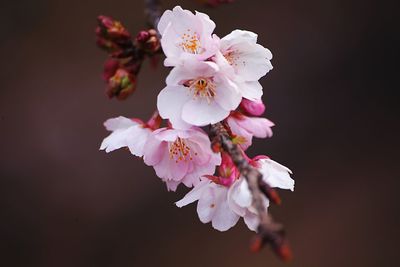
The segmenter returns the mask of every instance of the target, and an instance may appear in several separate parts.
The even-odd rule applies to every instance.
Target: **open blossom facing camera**
[[[294,190],[294,181],[290,176],[291,170],[265,156],[249,157],[246,153],[252,142],[253,137],[262,138],[272,137],[273,122],[260,116],[265,112],[265,106],[262,100],[263,90],[259,80],[272,69],[272,54],[268,49],[257,43],[257,34],[243,30],[235,30],[222,38],[213,33],[217,25],[205,14],[197,11],[193,13],[178,6],[159,15],[158,2],[149,0],[146,4],[148,17],[154,28],[141,31],[134,39],[121,23],[105,16],[100,16],[97,34],[99,46],[109,52],[111,58],[106,62],[103,76],[109,85],[108,94],[122,100],[135,91],[138,74],[144,60],[149,59],[155,62],[162,51],[165,55],[164,65],[171,68],[163,89],[158,92],[156,109],[151,118],[145,123],[138,119],[129,119],[121,116],[107,120],[104,125],[111,133],[103,140],[100,149],[109,152],[126,147],[134,155],[142,158],[145,164],[153,167],[157,176],[166,184],[168,191],[176,191],[180,184],[192,189],[175,205],[182,207],[197,201],[197,214],[202,223],[211,223],[212,227],[220,231],[226,231],[235,225],[241,217],[250,230],[258,232],[258,240],[254,246],[256,250],[269,241],[275,252],[283,259],[290,259],[290,251],[283,236],[283,229],[275,225],[267,212],[270,203],[281,203],[275,188]],[[213,6],[227,1],[218,1],[204,1]]]
[[[227,117],[231,111],[238,107],[241,100],[241,96],[236,85],[221,73],[218,66],[212,62],[192,62],[185,67],[175,67],[171,72],[167,78],[167,86],[159,94],[157,104],[161,117],[169,119],[174,127],[179,128],[188,128],[192,125],[203,126],[221,121]]]
[[[158,177],[165,181],[169,190],[175,191],[178,185],[182,183],[189,187],[198,184],[201,176],[213,174],[216,166],[220,164],[221,160],[220,155],[211,151],[211,144],[207,135],[200,129],[193,128],[186,130],[181,130],[162,128],[153,132],[149,137],[145,145],[144,152],[144,161],[148,166],[153,166]]]
[[[168,66],[176,66],[184,63],[186,59],[204,60],[212,56],[217,51],[217,45],[212,37],[212,33],[215,28],[215,23],[205,14],[197,11],[194,15],[191,11],[183,10],[179,5],[172,10],[166,10],[161,17],[158,25],[158,29],[162,37],[161,42],[162,48],[166,56],[165,65]]]

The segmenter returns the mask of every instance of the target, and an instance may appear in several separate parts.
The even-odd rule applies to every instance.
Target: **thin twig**
[[[274,223],[267,211],[264,201],[265,196],[269,197],[267,193],[263,190],[269,191],[270,187],[262,180],[262,174],[257,169],[250,165],[243,155],[242,151],[239,146],[233,143],[225,126],[222,123],[212,124],[210,130],[210,136],[213,140],[213,144],[219,143],[222,149],[230,155],[234,163],[238,168],[240,172],[246,179],[253,198],[253,204],[259,216],[258,236],[253,245],[253,249],[258,250],[265,244],[269,243],[277,254],[284,260],[289,260],[291,256],[290,250],[284,236],[283,226],[279,224]]]
[[[147,24],[150,28],[156,29],[157,26],[160,18],[161,16],[161,1],[159,0],[145,0],[145,12]]]

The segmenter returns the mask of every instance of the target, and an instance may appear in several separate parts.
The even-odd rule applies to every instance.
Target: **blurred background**
[[[108,134],[101,124],[108,118],[120,115],[145,118],[150,116],[156,104],[156,95],[164,86],[168,69],[161,66],[154,70],[146,63],[140,74],[138,90],[126,101],[109,100],[105,95],[101,73],[106,54],[96,48],[94,31],[97,14],[109,15],[122,21],[133,34],[144,28],[143,2],[138,0],[89,0],[85,1],[37,0],[21,0],[0,2],[0,53],[1,57],[0,124],[0,266],[86,267],[127,266],[285,266],[317,267],[357,266],[396,266],[400,223],[397,190],[400,183],[398,163],[399,138],[397,85],[399,48],[398,11],[395,1],[347,0],[260,1],[242,0],[213,9],[206,8],[194,0],[176,1],[163,1],[163,9],[171,8],[178,4],[187,9],[207,12],[217,25],[216,34],[223,36],[238,28],[259,33],[259,43],[272,50],[274,68],[262,81],[267,109],[265,116],[276,123],[273,139],[256,140],[249,155],[266,154],[293,170],[296,183],[295,192],[282,192],[283,206],[270,208],[274,217],[285,224],[295,255],[294,262],[283,264],[267,248],[257,254],[250,253],[248,247],[252,234],[242,222],[231,230],[221,233],[199,222],[195,204],[181,209],[172,205],[188,191],[181,187],[176,194],[168,192],[152,169],[123,150],[108,154],[98,150],[102,139]]]

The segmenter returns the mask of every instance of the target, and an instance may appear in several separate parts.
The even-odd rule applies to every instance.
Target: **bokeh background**
[[[145,118],[151,115],[168,70],[161,66],[155,71],[146,64],[140,75],[139,87],[136,93],[125,102],[105,98],[101,71],[106,55],[95,46],[96,15],[105,14],[120,19],[133,34],[144,27],[143,2],[134,0],[89,0],[85,1],[37,0],[4,1],[0,2],[0,53],[1,57],[0,124],[0,266],[80,267],[133,266],[266,266],[337,267],[398,266],[399,214],[398,204],[399,168],[399,145],[398,80],[399,33],[396,19],[399,10],[394,1],[325,0],[275,1],[238,0],[233,4],[207,9],[194,0],[164,1],[164,8],[173,8],[177,3],[188,9],[207,12],[217,24],[216,34],[223,36],[236,28],[250,30],[259,34],[259,42],[273,51],[274,70],[262,79],[267,107],[266,116],[276,123],[273,139],[256,140],[250,155],[265,154],[292,168],[296,182],[295,192],[282,192],[283,206],[270,208],[274,218],[285,223],[295,255],[294,261],[283,265],[267,248],[258,254],[249,253],[248,246],[252,234],[241,222],[228,232],[220,233],[198,220],[194,205],[179,209],[172,205],[188,191],[181,187],[176,194],[168,193],[152,169],[123,150],[108,154],[97,150],[107,133],[101,124],[108,118],[120,115]]]

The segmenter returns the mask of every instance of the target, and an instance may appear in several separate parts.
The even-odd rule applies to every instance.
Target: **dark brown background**
[[[306,267],[369,266],[396,266],[399,240],[398,191],[399,182],[398,161],[399,135],[396,90],[397,91],[399,35],[395,19],[399,9],[389,2],[334,0],[272,1],[238,0],[233,4],[209,10],[192,1],[164,1],[164,8],[170,8],[179,3],[186,9],[206,11],[217,24],[216,33],[222,36],[237,28],[250,30],[259,34],[259,42],[273,51],[274,70],[262,80],[268,117],[277,124],[272,139],[256,141],[250,155],[263,153],[292,168],[296,182],[295,193],[281,192],[284,202],[281,208],[272,208],[273,215],[285,223],[295,254],[295,260],[287,265],[280,263],[268,249],[254,255],[248,251],[248,242],[252,234],[241,222],[229,232],[219,233],[198,220],[194,205],[179,210],[172,204],[187,192],[182,187],[177,194],[169,193],[151,169],[125,151],[108,154],[98,151],[101,140],[107,135],[101,123],[108,118],[119,115],[147,118],[154,108],[157,92],[162,89],[168,70],[162,67],[155,71],[146,66],[141,73],[138,92],[126,102],[108,100],[104,95],[104,85],[100,77],[103,62],[106,56],[94,46],[95,17],[100,13],[120,18],[133,34],[144,26],[143,1],[124,0],[54,1],[38,0],[3,1],[0,5],[0,49],[1,53],[0,134],[1,159],[0,164],[0,266],[86,267],[91,266],[298,266]]]

